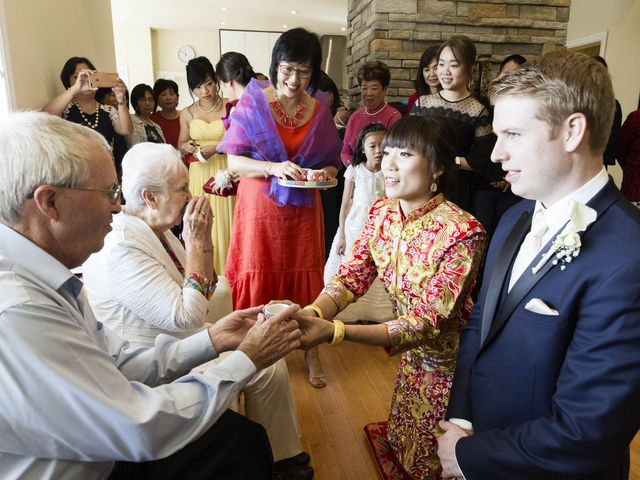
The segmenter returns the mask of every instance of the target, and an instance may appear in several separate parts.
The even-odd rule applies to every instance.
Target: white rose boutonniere
[[[532,268],[532,273],[535,275],[551,257],[555,257],[552,263],[555,265],[561,263],[561,270],[565,269],[567,264],[580,254],[581,246],[581,241],[579,233],[585,230],[592,223],[596,220],[597,214],[595,210],[585,205],[574,200],[569,200],[570,218],[564,228],[556,237],[553,241],[550,249],[544,254],[539,263]]]

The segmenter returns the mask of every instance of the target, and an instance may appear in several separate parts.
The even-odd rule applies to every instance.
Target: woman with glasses
[[[323,218],[319,190],[281,186],[278,179],[305,179],[305,169],[322,169],[327,178],[335,177],[339,163],[340,140],[327,104],[313,97],[321,74],[321,47],[318,35],[298,27],[282,34],[274,45],[270,69],[270,83],[251,81],[237,106],[229,129],[219,149],[228,155],[229,168],[240,176],[232,235],[225,273],[231,284],[235,308],[259,305],[278,298],[288,298],[303,306],[309,304],[323,285],[324,253]],[[316,349],[307,354],[310,384],[319,388],[327,384]]]
[[[156,111],[156,101],[151,86],[144,84],[138,84],[132,89],[131,96],[131,102],[135,112],[132,118],[133,124],[133,130],[132,134],[126,137],[128,146],[130,147],[136,144],[144,142],[159,143],[166,143],[166,141],[162,127],[151,119],[152,114]]]

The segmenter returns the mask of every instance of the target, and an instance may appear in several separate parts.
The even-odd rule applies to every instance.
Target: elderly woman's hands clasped
[[[206,197],[193,197],[187,204],[183,217],[183,226],[182,237],[185,243],[185,247],[191,246],[206,249],[206,247],[212,248],[211,232],[213,223],[213,214],[209,203]]]

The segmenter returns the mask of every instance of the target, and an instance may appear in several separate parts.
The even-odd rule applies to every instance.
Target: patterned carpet
[[[381,477],[384,480],[411,480],[402,467],[397,461],[390,445],[387,440],[387,421],[372,423],[365,426],[364,430]]]

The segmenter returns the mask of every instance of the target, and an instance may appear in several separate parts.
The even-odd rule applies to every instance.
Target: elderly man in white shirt
[[[101,249],[105,235],[110,231],[111,215],[120,211],[119,192],[114,165],[105,139],[92,130],[43,113],[12,113],[0,121],[0,286],[3,294],[0,300],[0,468],[3,478],[80,478],[84,479],[123,478],[273,478],[272,454],[263,428],[226,408],[255,374],[299,346],[300,332],[295,321],[288,321],[297,306],[269,319],[252,320],[259,308],[235,312],[183,341],[163,334],[157,337],[154,348],[132,348],[95,319],[84,293],[82,283],[68,270],[82,264],[90,254]],[[236,350],[224,360],[200,373],[188,374],[192,368],[231,350]]]

